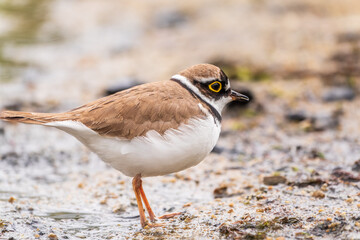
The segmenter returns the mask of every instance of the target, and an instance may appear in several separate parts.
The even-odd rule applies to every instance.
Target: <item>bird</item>
[[[170,213],[157,218],[154,213],[149,203],[142,186],[142,178],[165,175],[177,172],[199,164],[211,151],[215,146],[220,134],[223,108],[231,101],[249,101],[248,97],[231,89],[229,78],[220,68],[214,65],[205,63],[189,67],[172,76],[169,80],[146,83],[107,96],[66,112],[58,113],[36,113],[16,111],[0,111],[0,119],[7,121],[41,125],[59,129],[73,136],[108,164],[125,175],[132,178],[132,184],[138,207],[142,228],[162,226],[161,222],[156,224],[157,219],[165,219],[173,217],[181,213]],[[143,204],[147,210],[150,222],[147,220]]]

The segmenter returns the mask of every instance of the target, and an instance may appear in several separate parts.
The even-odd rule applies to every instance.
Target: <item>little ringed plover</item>
[[[200,64],[188,68],[171,77],[170,80],[144,84],[107,96],[64,113],[35,113],[12,111],[4,111],[0,113],[0,119],[9,121],[41,125],[60,129],[72,135],[107,163],[124,174],[133,178],[133,187],[137,201],[142,227],[160,225],[155,223],[156,219],[143,190],[141,177],[146,177],[164,175],[180,171],[196,165],[206,157],[214,147],[219,137],[221,126],[221,113],[225,105],[233,100],[248,101],[248,97],[230,89],[229,79],[221,69],[211,64]],[[144,211],[143,202],[147,210],[151,221],[147,221]],[[169,218],[178,213],[163,216],[159,218]]]

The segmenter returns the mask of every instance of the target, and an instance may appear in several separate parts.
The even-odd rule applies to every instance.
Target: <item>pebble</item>
[[[9,203],[13,203],[17,200],[15,198],[11,196],[8,200]]]
[[[86,237],[87,236],[81,233],[78,233],[74,236],[78,238],[85,239]]]
[[[265,185],[270,185],[272,186],[277,185],[282,183],[286,183],[287,179],[285,177],[281,176],[268,176],[263,178],[263,181]]]
[[[360,172],[360,159],[358,160],[353,164],[352,169],[354,171]]]
[[[122,204],[120,204],[116,206],[113,208],[113,213],[122,213],[126,211],[126,206]]]
[[[360,40],[360,34],[357,32],[345,32],[347,33],[342,33],[338,35],[337,39],[339,43],[358,43]]]
[[[52,240],[57,240],[58,238],[56,234],[52,233],[51,232],[48,236],[49,239]]]
[[[215,145],[215,146],[212,150],[211,152],[213,153],[220,154],[226,150],[225,148],[217,145]]]
[[[184,203],[183,208],[191,206],[193,204],[190,202],[185,204]]]
[[[322,199],[323,198],[325,197],[325,193],[324,192],[320,190],[317,190],[313,192],[312,195],[313,197]]]
[[[333,115],[327,114],[320,114],[316,116],[313,116],[310,121],[312,130],[317,131],[323,131],[329,129],[333,129],[339,126],[339,121],[338,117]]]
[[[344,86],[342,87],[335,87],[331,88],[324,93],[322,97],[323,101],[328,102],[339,101],[343,100],[347,100],[349,101],[354,99],[355,97],[355,90],[349,87]]]
[[[328,186],[325,182],[321,187],[321,190],[324,192],[328,191]]]
[[[291,111],[285,115],[285,118],[289,121],[295,122],[299,122],[304,121],[308,117],[306,112],[303,110],[298,110],[296,111]]]
[[[162,9],[156,14],[155,19],[155,25],[159,28],[172,28],[177,27],[187,22],[187,16],[182,12],[178,10],[172,9]]]

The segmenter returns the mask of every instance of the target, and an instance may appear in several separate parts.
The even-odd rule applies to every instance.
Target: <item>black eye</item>
[[[214,81],[213,83],[209,84],[209,89],[214,92],[219,92],[221,90],[222,86],[222,84],[218,81]]]

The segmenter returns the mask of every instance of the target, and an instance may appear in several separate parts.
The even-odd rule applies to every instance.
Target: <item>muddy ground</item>
[[[221,66],[230,77],[235,88],[252,96],[252,102],[247,105],[232,105],[224,113],[222,134],[214,151],[198,166],[169,176],[144,179],[144,187],[154,211],[158,216],[170,212],[184,212],[178,217],[164,222],[166,226],[152,229],[141,229],[131,180],[105,164],[73,138],[58,130],[41,127],[0,122],[0,239],[279,239],[360,239],[360,120],[360,66],[360,4],[357,0],[334,1],[287,0],[207,1],[133,1],[129,2],[92,0],[78,1],[59,1],[22,0],[0,2],[0,108],[27,111],[57,112],[67,110],[102,96],[108,92],[140,82],[148,82],[167,79],[179,70],[196,63],[207,62]]]

